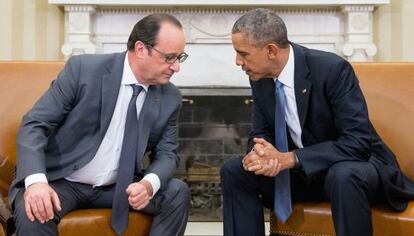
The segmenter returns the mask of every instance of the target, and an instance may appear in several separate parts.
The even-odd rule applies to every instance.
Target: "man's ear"
[[[145,51],[145,47],[146,47],[144,43],[140,41],[136,41],[135,44],[134,50],[134,54],[139,58],[142,58],[144,55]]]
[[[271,44],[267,44],[266,47],[268,55],[269,60],[270,59],[273,59],[277,57],[278,52],[279,48],[276,44],[270,43]]]

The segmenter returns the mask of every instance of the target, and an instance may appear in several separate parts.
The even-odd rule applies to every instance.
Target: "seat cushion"
[[[303,203],[294,203],[292,216],[283,224],[277,220],[272,212],[270,221],[272,234],[291,235],[335,235],[329,202],[303,202]],[[406,235],[414,235],[414,201],[410,201],[407,210],[401,213],[393,211],[386,207],[380,206],[376,206],[372,208],[372,214],[374,234],[375,236]]]
[[[85,235],[92,236],[103,236],[116,235],[111,226],[111,209],[82,209],[80,210],[76,210],[64,216],[59,225],[59,232],[61,236]],[[142,213],[136,212],[129,212],[129,222],[128,227],[123,235],[128,236],[130,235],[139,236],[149,235],[149,233],[152,221],[152,217],[148,215]]]

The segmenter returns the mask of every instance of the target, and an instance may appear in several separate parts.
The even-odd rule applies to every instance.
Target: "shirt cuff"
[[[302,166],[298,157],[296,153],[297,152],[294,152],[295,160],[295,164],[294,168],[298,169],[302,168]]]
[[[41,173],[35,173],[37,174],[33,174],[26,177],[24,181],[25,181],[25,188],[27,188],[31,185],[35,183],[48,183],[47,179],[45,174]]]
[[[159,177],[156,174],[152,173],[148,173],[150,174],[145,175],[143,179],[148,181],[151,185],[153,190],[152,198],[155,195],[160,188],[160,181]]]

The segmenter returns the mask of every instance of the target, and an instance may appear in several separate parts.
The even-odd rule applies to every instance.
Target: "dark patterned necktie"
[[[282,223],[286,221],[292,212],[291,198],[290,183],[290,178],[289,169],[281,171],[278,175],[275,176],[275,183],[274,210],[277,217]],[[276,80],[276,100],[275,123],[275,145],[277,149],[281,152],[288,152],[287,134],[285,116],[285,96],[282,83]]]
[[[142,87],[134,84],[132,86],[133,90],[133,94],[129,103],[127,113],[125,125],[123,142],[120,156],[117,180],[113,197],[112,214],[112,227],[118,235],[121,235],[128,225],[128,217],[129,209],[128,196],[126,193],[126,189],[133,181],[136,162],[137,149],[138,143],[138,119],[137,115],[136,102],[138,95],[141,91]]]

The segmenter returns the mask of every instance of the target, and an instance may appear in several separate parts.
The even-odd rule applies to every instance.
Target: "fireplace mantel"
[[[254,7],[269,7],[275,10],[285,21],[288,29],[289,39],[304,46],[333,52],[352,61],[371,61],[378,50],[372,39],[373,31],[373,12],[376,6],[389,3],[389,0],[138,0],[49,0],[49,3],[64,6],[65,12],[65,41],[62,47],[62,52],[67,60],[71,55],[87,53],[107,53],[125,50],[127,38],[134,24],[141,18],[148,14],[155,12],[165,12],[174,15],[182,22],[186,36],[187,43],[186,50],[191,57],[182,65],[181,70],[173,80],[175,84],[181,87],[225,87],[229,88],[240,87],[244,88],[249,86],[246,76],[235,65],[235,54],[232,48],[230,31],[235,20],[248,10]]]
[[[65,5],[70,4],[86,4],[90,5],[113,6],[113,5],[120,6],[224,6],[222,5],[231,6],[258,6],[262,5],[271,6],[294,6],[298,5],[305,6],[315,5],[320,6],[329,6],[352,5],[371,5],[388,4],[390,0],[138,0],[69,0],[49,0],[49,3]]]

